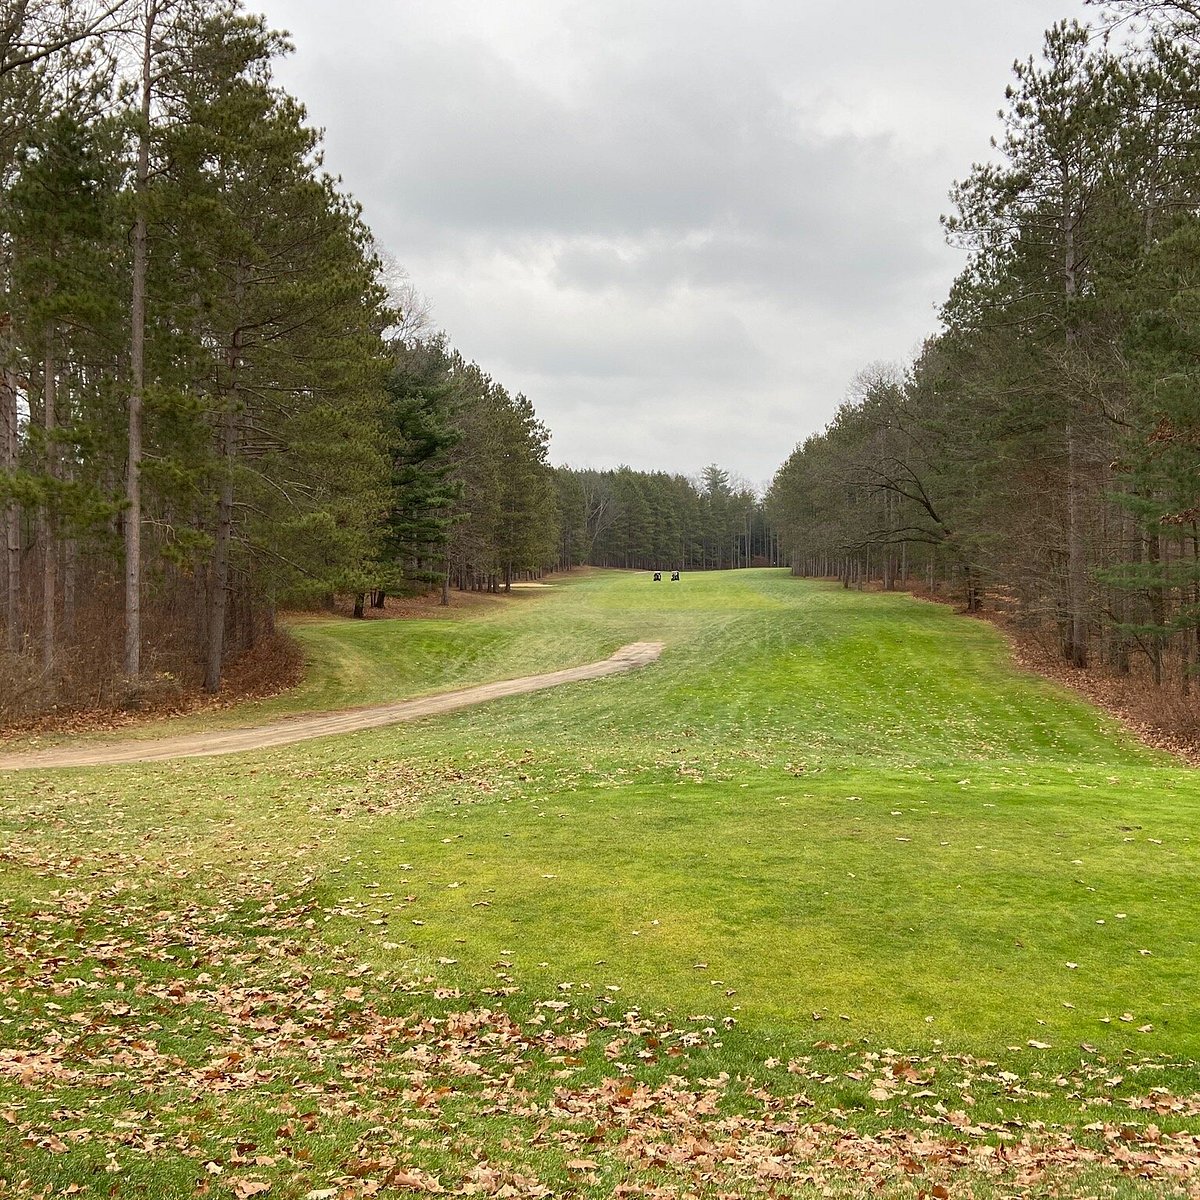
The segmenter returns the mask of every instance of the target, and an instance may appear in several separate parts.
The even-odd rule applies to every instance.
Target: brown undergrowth
[[[1136,674],[1122,675],[1100,665],[1078,670],[1063,661],[1035,632],[1022,630],[1002,614],[980,613],[1005,634],[1017,662],[1023,667],[1081,694],[1123,724],[1144,744],[1173,754],[1192,766],[1200,766],[1200,716],[1193,702],[1167,687],[1160,687]]]
[[[468,592],[452,591],[449,605],[442,605],[440,589],[427,593],[409,596],[387,596],[383,607],[376,608],[367,603],[362,620],[458,619],[467,612],[492,608],[510,601],[513,597],[482,592]],[[332,615],[347,618],[353,618],[353,596],[338,596],[331,608],[323,613],[288,614],[287,619],[309,620]]]
[[[255,645],[228,663],[219,695],[208,695],[194,682],[186,685],[174,675],[153,675],[138,695],[136,707],[117,707],[113,703],[65,705],[28,715],[17,715],[0,710],[0,740],[34,734],[98,732],[117,730],[190,713],[228,709],[249,700],[267,698],[297,686],[304,674],[304,656],[301,646],[284,630],[259,638]]]
[[[414,595],[388,595],[383,606],[378,608],[367,604],[361,619],[371,620],[402,619],[455,619],[467,612],[484,610],[527,598],[548,586],[542,581],[519,581],[513,583],[511,592],[496,592],[451,589],[448,605],[442,603],[442,593],[440,588]],[[354,596],[346,595],[336,598],[329,612],[345,617],[354,617]],[[573,577],[581,577],[596,569],[587,567],[576,567],[569,573]],[[313,619],[318,613],[289,614],[288,619]],[[557,573],[545,572],[543,580],[556,578]]]

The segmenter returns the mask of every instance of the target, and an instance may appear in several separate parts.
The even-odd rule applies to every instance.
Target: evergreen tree
[[[385,568],[392,572],[381,577],[380,589],[445,583],[449,575],[447,550],[456,501],[461,498],[462,484],[451,479],[452,462],[449,454],[463,436],[454,425],[454,390],[449,375],[449,358],[443,338],[396,347],[396,364],[388,379],[384,434],[392,470],[389,512],[386,519],[383,552]]]

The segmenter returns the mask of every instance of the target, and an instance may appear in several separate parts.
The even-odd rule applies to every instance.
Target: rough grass
[[[481,1160],[520,1176],[478,1185],[607,1196],[624,1183],[669,1194],[756,1194],[769,1187],[908,1195],[950,1184],[954,1195],[1182,1194],[1195,1183],[1193,1143],[1170,1139],[1197,1124],[1196,942],[1200,932],[1195,773],[1136,744],[1087,704],[1012,668],[993,629],[903,596],[862,595],[761,570],[653,585],[644,575],[587,575],[461,621],[313,622],[299,628],[314,664],[309,683],[252,715],[367,702],[592,660],[631,640],[665,640],[661,662],[631,675],[511,700],[437,720],[232,759],[0,778],[0,908],[10,965],[0,968],[0,1157],[11,1114],[7,1185],[109,1187],[103,1171],[162,1196],[269,1182],[275,1195],[372,1194],[367,1184],[414,1190],[423,1179],[466,1190]],[[372,1020],[410,1022],[485,1008],[525,1030],[526,1060],[504,1062],[496,1032],[440,1043],[441,1066],[411,1057],[431,1036],[380,1036]],[[662,1138],[688,1145],[710,1092],[715,1113],[701,1137],[759,1149],[756,1156],[698,1150],[681,1165],[646,1151],[646,1130],[624,1118],[640,1086]],[[317,1112],[308,1159],[279,1149],[277,1106]],[[145,1098],[146,1054],[133,1039],[179,1061],[161,1068],[158,1101]],[[1007,1142],[1014,1167],[1006,1172],[953,1146]],[[46,1147],[58,1111],[76,1114],[90,1136]],[[149,1151],[115,1137],[122,1119],[159,1137]],[[225,1086],[228,1050],[264,1076]],[[378,1126],[399,1130],[388,1154],[359,1142]],[[252,1027],[266,1006],[301,1032]],[[225,1133],[193,1129],[197,1097]],[[373,1064],[363,1082],[346,1075],[345,1055]],[[106,1058],[123,1053],[133,1058],[99,1085]],[[493,1083],[457,1072],[464,1055]],[[804,1129],[812,1147],[779,1149]],[[17,1051],[51,1056],[20,1068]]]

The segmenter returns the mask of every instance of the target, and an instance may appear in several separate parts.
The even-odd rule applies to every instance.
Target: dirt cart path
[[[108,743],[76,748],[67,747],[0,755],[0,770],[111,765],[217,755],[270,748],[320,737],[369,729],[444,713],[496,699],[620,673],[655,662],[664,648],[661,642],[640,642],[623,646],[608,659],[581,666],[371,707],[288,718],[266,725],[217,733],[192,734],[138,742]]]

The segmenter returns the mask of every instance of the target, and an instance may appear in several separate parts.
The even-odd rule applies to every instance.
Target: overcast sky
[[[713,461],[762,486],[799,440],[824,426],[858,371],[874,361],[908,359],[936,325],[936,310],[961,262],[938,227],[948,187],[988,151],[1013,60],[1037,51],[1049,23],[1085,13],[1081,0],[928,0],[919,6],[883,0],[411,0],[253,0],[297,45],[278,75],[326,131],[328,165],[360,201],[380,242],[404,265],[456,346],[512,391],[525,391],[553,432],[554,462],[694,472]]]

